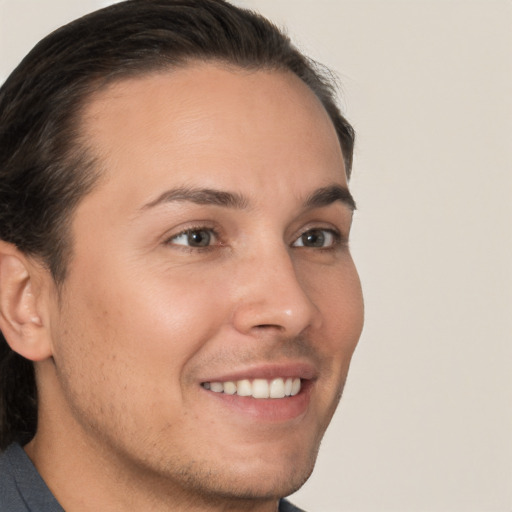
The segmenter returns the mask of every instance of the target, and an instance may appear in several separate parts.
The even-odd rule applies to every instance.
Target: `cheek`
[[[214,296],[214,289],[205,288],[191,278],[180,277],[153,279],[149,276],[139,280],[132,272],[130,280],[121,280],[111,273],[108,279],[77,283],[71,288],[81,293],[69,293],[58,314],[59,326],[55,334],[55,359],[60,385],[67,402],[79,423],[94,431],[133,432],[147,433],[148,417],[157,432],[170,424],[179,425],[184,418],[187,396],[185,388],[190,381],[189,363],[214,335],[220,327],[225,316],[220,298]]]
[[[347,255],[340,264],[313,269],[304,269],[303,287],[320,314],[322,319],[321,329],[312,335],[311,341],[324,362],[323,371],[320,378],[317,382],[318,391],[317,396],[318,423],[319,441],[330,421],[340,400],[348,373],[352,356],[360,337],[363,325],[364,310],[362,292],[358,274],[351,258]]]
[[[153,340],[144,337],[149,344],[162,349],[171,348],[174,353],[186,353],[191,354],[202,346],[202,344],[216,332],[225,319],[225,308],[220,291],[220,278],[213,273],[205,273],[182,271],[165,272],[142,276],[140,280],[132,282],[130,301],[122,306],[126,322],[143,337],[145,332],[154,334]]]
[[[204,276],[187,272],[167,272],[163,269],[147,269],[142,273],[130,268],[110,274],[108,281],[96,280],[96,287],[82,283],[82,303],[77,309],[80,318],[88,318],[87,326],[82,322],[83,330],[91,335],[88,343],[97,344],[95,339],[100,341],[96,349],[106,357],[112,356],[130,366],[135,377],[138,372],[153,377],[163,373],[168,380],[170,375],[179,377],[188,360],[218,331],[226,316],[218,283],[211,279],[205,282]],[[104,283],[98,288],[98,281]]]
[[[362,331],[364,318],[364,306],[360,280],[355,266],[348,254],[341,264],[307,273],[305,275],[314,277],[304,279],[306,292],[321,315],[325,343],[319,343],[319,346],[324,348],[326,354],[338,359],[338,364],[342,364],[346,372],[350,362],[350,358],[356,346]]]

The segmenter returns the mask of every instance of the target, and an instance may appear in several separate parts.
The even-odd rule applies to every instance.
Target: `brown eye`
[[[330,230],[322,229],[311,229],[302,234],[293,244],[294,247],[321,248],[331,247],[336,244],[336,234]]]
[[[177,235],[171,239],[171,243],[176,245],[180,245],[199,248],[204,247],[211,245],[212,240],[214,237],[212,230],[208,229],[192,229],[183,232]]]

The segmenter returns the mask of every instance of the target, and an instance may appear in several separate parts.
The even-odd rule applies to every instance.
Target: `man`
[[[334,104],[332,90],[315,65],[302,56],[277,29],[265,19],[219,0],[133,0],[93,13],[57,31],[38,44],[7,81],[0,91],[0,327],[6,340],[1,345],[1,411],[0,508],[12,511],[90,511],[94,510],[209,511],[245,510],[262,512],[298,510],[282,498],[297,490],[312,472],[320,442],[340,398],[350,362],[362,328],[363,307],[359,280],[347,245],[354,205],[347,183],[352,163],[353,131]]]

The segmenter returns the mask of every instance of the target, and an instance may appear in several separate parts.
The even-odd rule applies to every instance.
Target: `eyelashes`
[[[167,243],[174,244],[174,245],[197,248],[202,248],[209,247],[218,240],[218,234],[211,228],[202,227],[200,228],[187,229],[169,239]]]
[[[194,251],[198,252],[207,251],[226,245],[223,241],[217,230],[209,226],[194,226],[181,231],[166,240],[165,244],[190,252]],[[337,229],[321,227],[314,227],[304,230],[290,245],[291,247],[326,251],[335,249],[347,245],[347,238],[342,235]]]
[[[314,228],[306,231],[298,238],[295,241],[291,246],[296,247],[322,248],[322,249],[334,247],[339,245],[341,241],[341,237],[340,233],[332,229],[318,228]]]

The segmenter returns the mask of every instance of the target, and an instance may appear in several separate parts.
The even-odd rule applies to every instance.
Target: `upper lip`
[[[308,362],[284,362],[282,363],[268,363],[264,364],[252,365],[234,370],[227,373],[220,373],[201,380],[201,382],[221,382],[258,379],[266,379],[271,380],[277,378],[300,378],[306,380],[313,380],[317,378],[318,373],[314,365]]]

